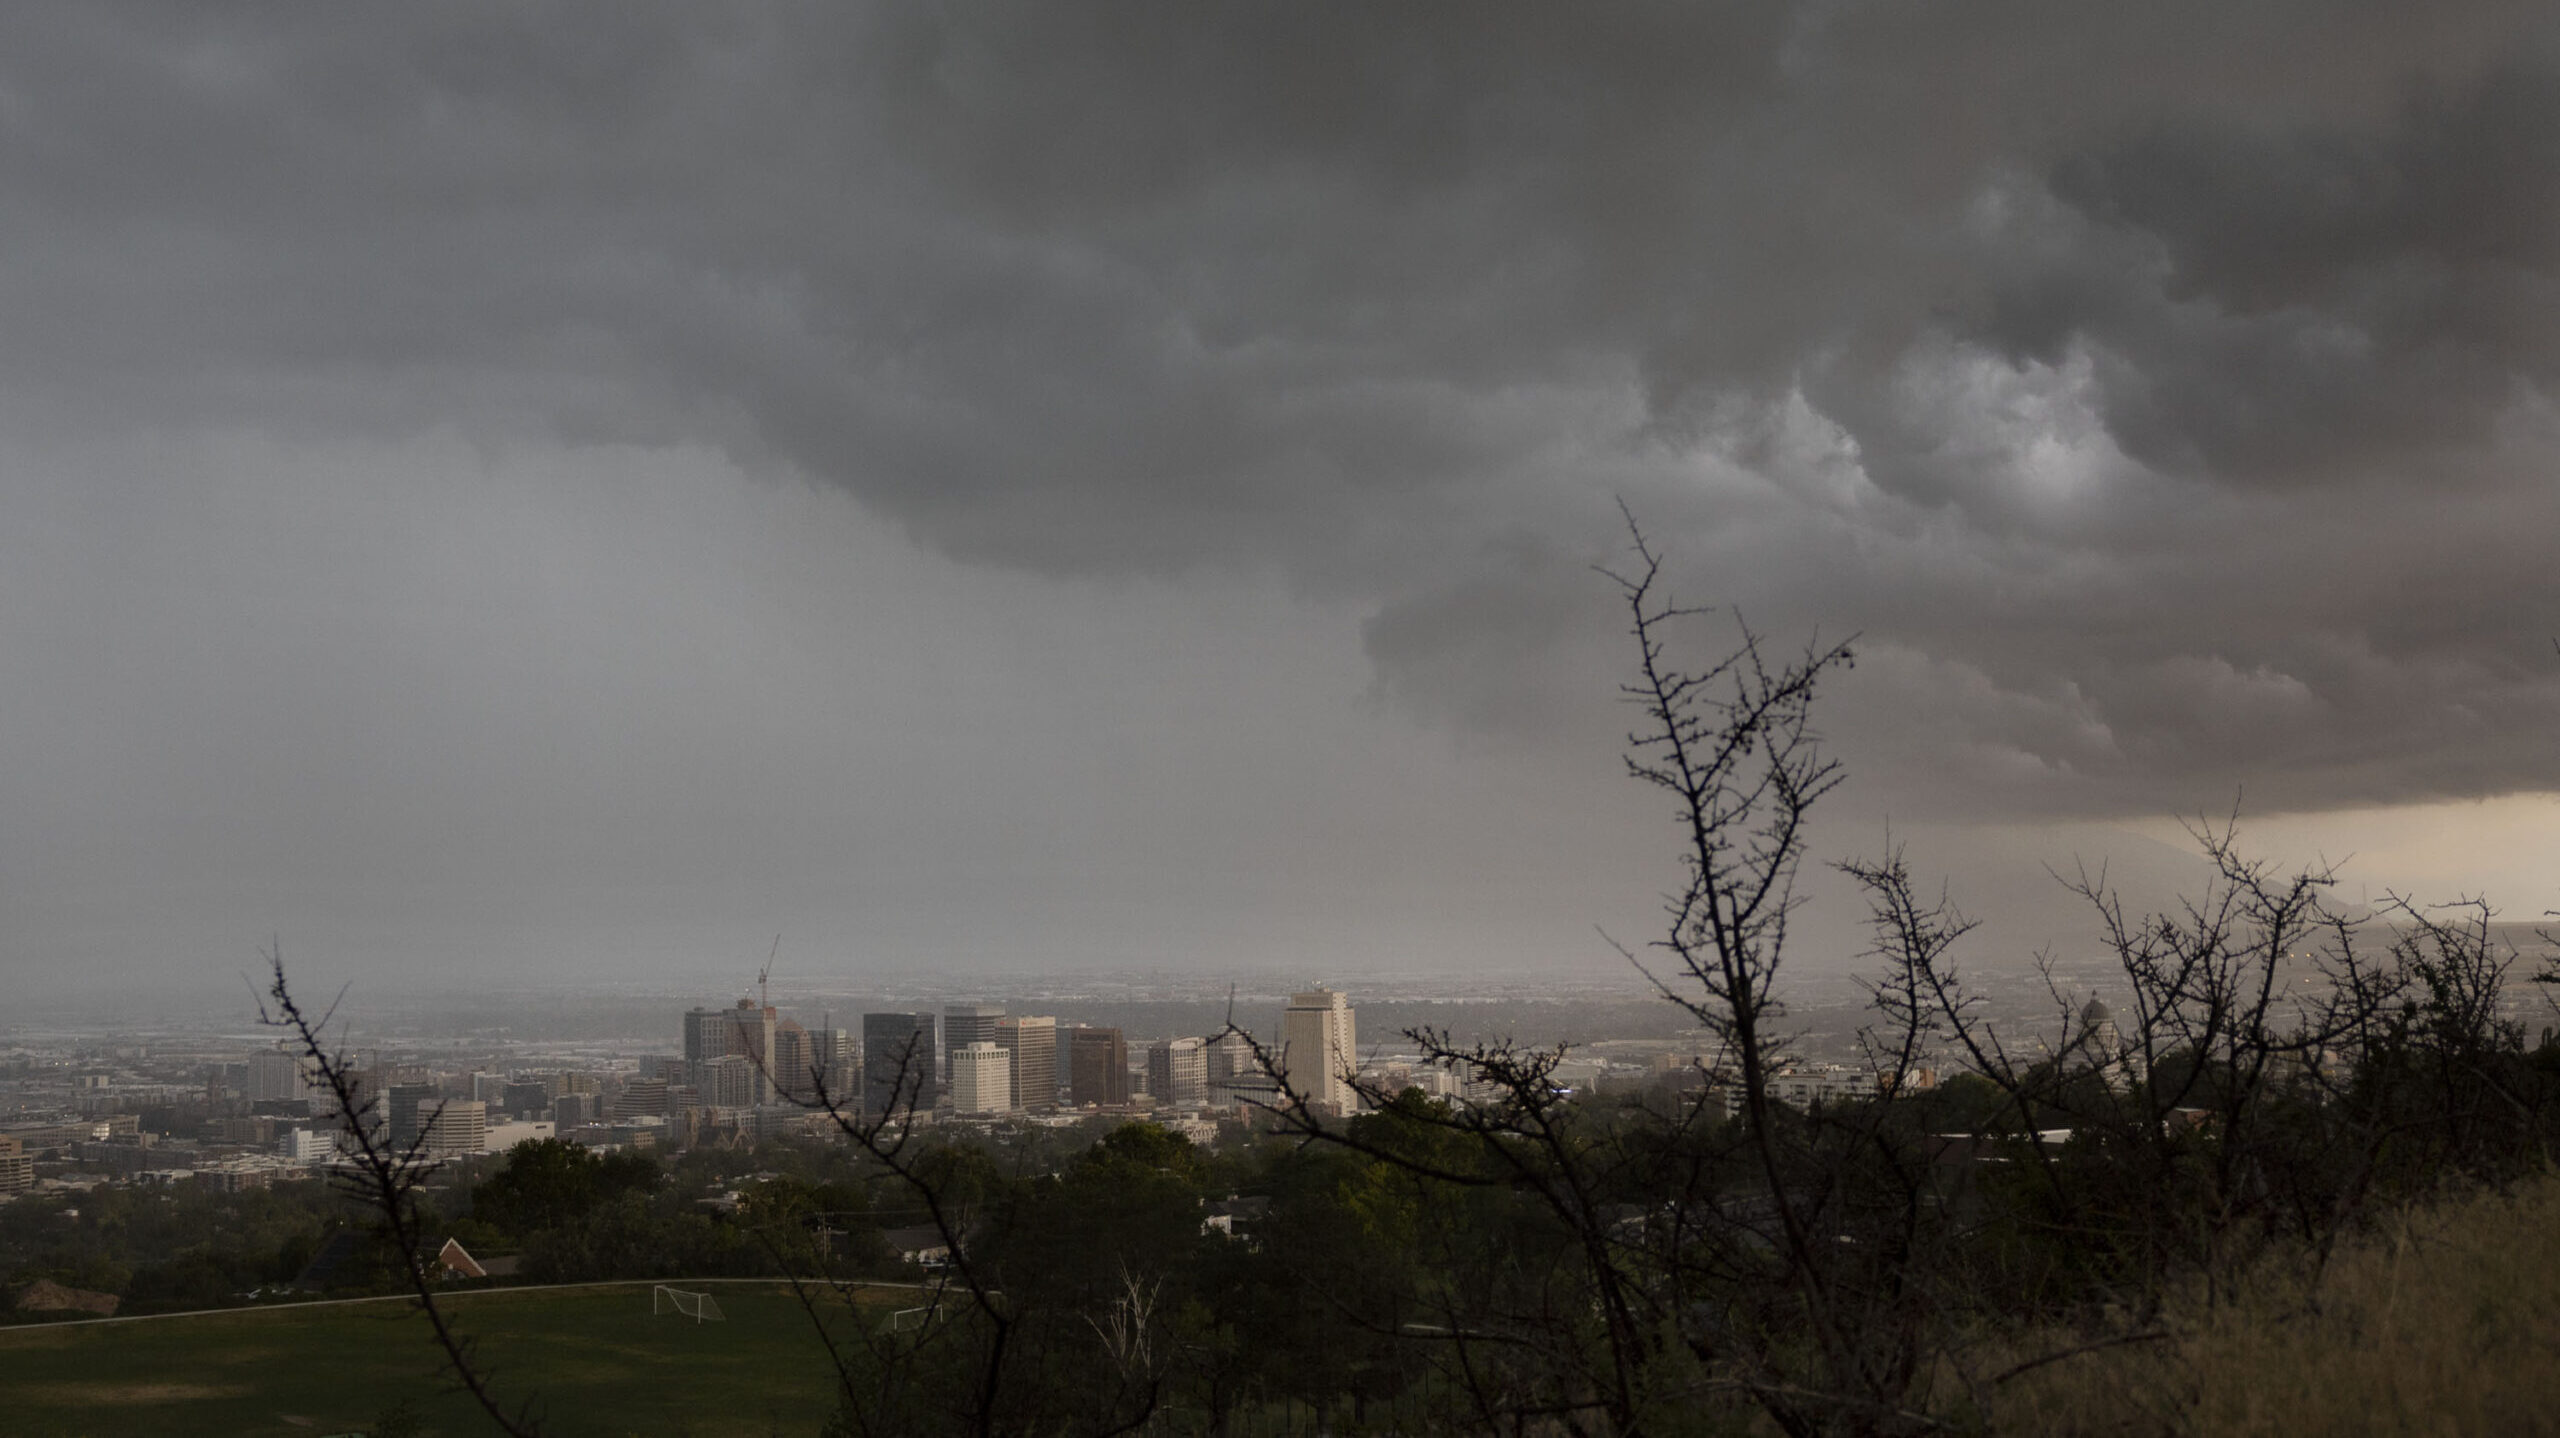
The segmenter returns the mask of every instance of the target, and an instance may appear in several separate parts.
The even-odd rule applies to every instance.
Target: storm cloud
[[[1352,616],[1369,692],[1401,714],[1498,743],[1583,741],[1581,698],[1612,681],[1614,616],[1589,567],[1622,551],[1621,500],[1675,559],[1680,589],[1778,636],[1863,635],[1829,722],[1874,805],[1950,818],[2103,817],[2251,801],[2291,812],[2549,790],[2560,693],[2553,535],[2560,535],[2560,31],[2541,4],[2059,5],[1935,5],[26,7],[0,23],[0,418],[21,443],[66,453],[114,436],[216,434],[282,446],[435,445],[720,456],[746,474],[842,492],[931,552],[984,573],[1163,586],[1252,583]]]

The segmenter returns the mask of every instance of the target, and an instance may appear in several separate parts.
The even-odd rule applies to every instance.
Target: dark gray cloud
[[[2290,809],[2550,788],[2560,444],[2560,43],[2542,5],[1958,5],[969,7],[61,7],[13,12],[0,52],[0,415],[22,436],[245,430],[281,442],[696,446],[841,489],[947,557],[1049,576],[1262,576],[1310,602],[1355,607],[1375,694],[1473,730],[1559,732],[1612,665],[1608,595],[1584,567],[1613,553],[1623,497],[1680,559],[1682,587],[1779,633],[1861,630],[1870,644],[1834,724],[1878,802],[1970,815],[2153,812],[2251,793]]]

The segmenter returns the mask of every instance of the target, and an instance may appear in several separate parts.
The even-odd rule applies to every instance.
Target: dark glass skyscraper
[[[1070,1101],[1075,1104],[1121,1105],[1129,1100],[1130,1089],[1126,1045],[1120,1028],[1078,1027],[1067,1031],[1070,1079]]]
[[[941,1089],[934,1014],[928,1013],[867,1013],[862,1020],[864,1059],[863,1111],[869,1117],[885,1117],[893,1106],[929,1111],[939,1102]]]

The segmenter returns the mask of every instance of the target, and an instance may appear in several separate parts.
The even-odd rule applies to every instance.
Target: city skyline
[[[757,4],[243,6],[85,0],[0,17],[0,1427],[49,1432],[1112,1434],[1981,1434],[2504,1432],[2550,1423],[2560,1172],[2560,7],[2515,0],[2075,6],[1972,0]]]

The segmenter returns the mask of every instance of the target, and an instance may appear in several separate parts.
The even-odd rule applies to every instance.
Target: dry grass
[[[2237,1298],[2211,1308],[2197,1300],[2174,1310],[2167,1341],[2088,1354],[2020,1378],[2002,1396],[1992,1431],[2003,1434],[2110,1435],[2509,1435],[2560,1434],[2560,1178],[2544,1177],[2503,1193],[2478,1195],[2396,1217],[2382,1231],[2340,1251],[2315,1283],[2302,1262],[2268,1262],[2242,1284]]]

